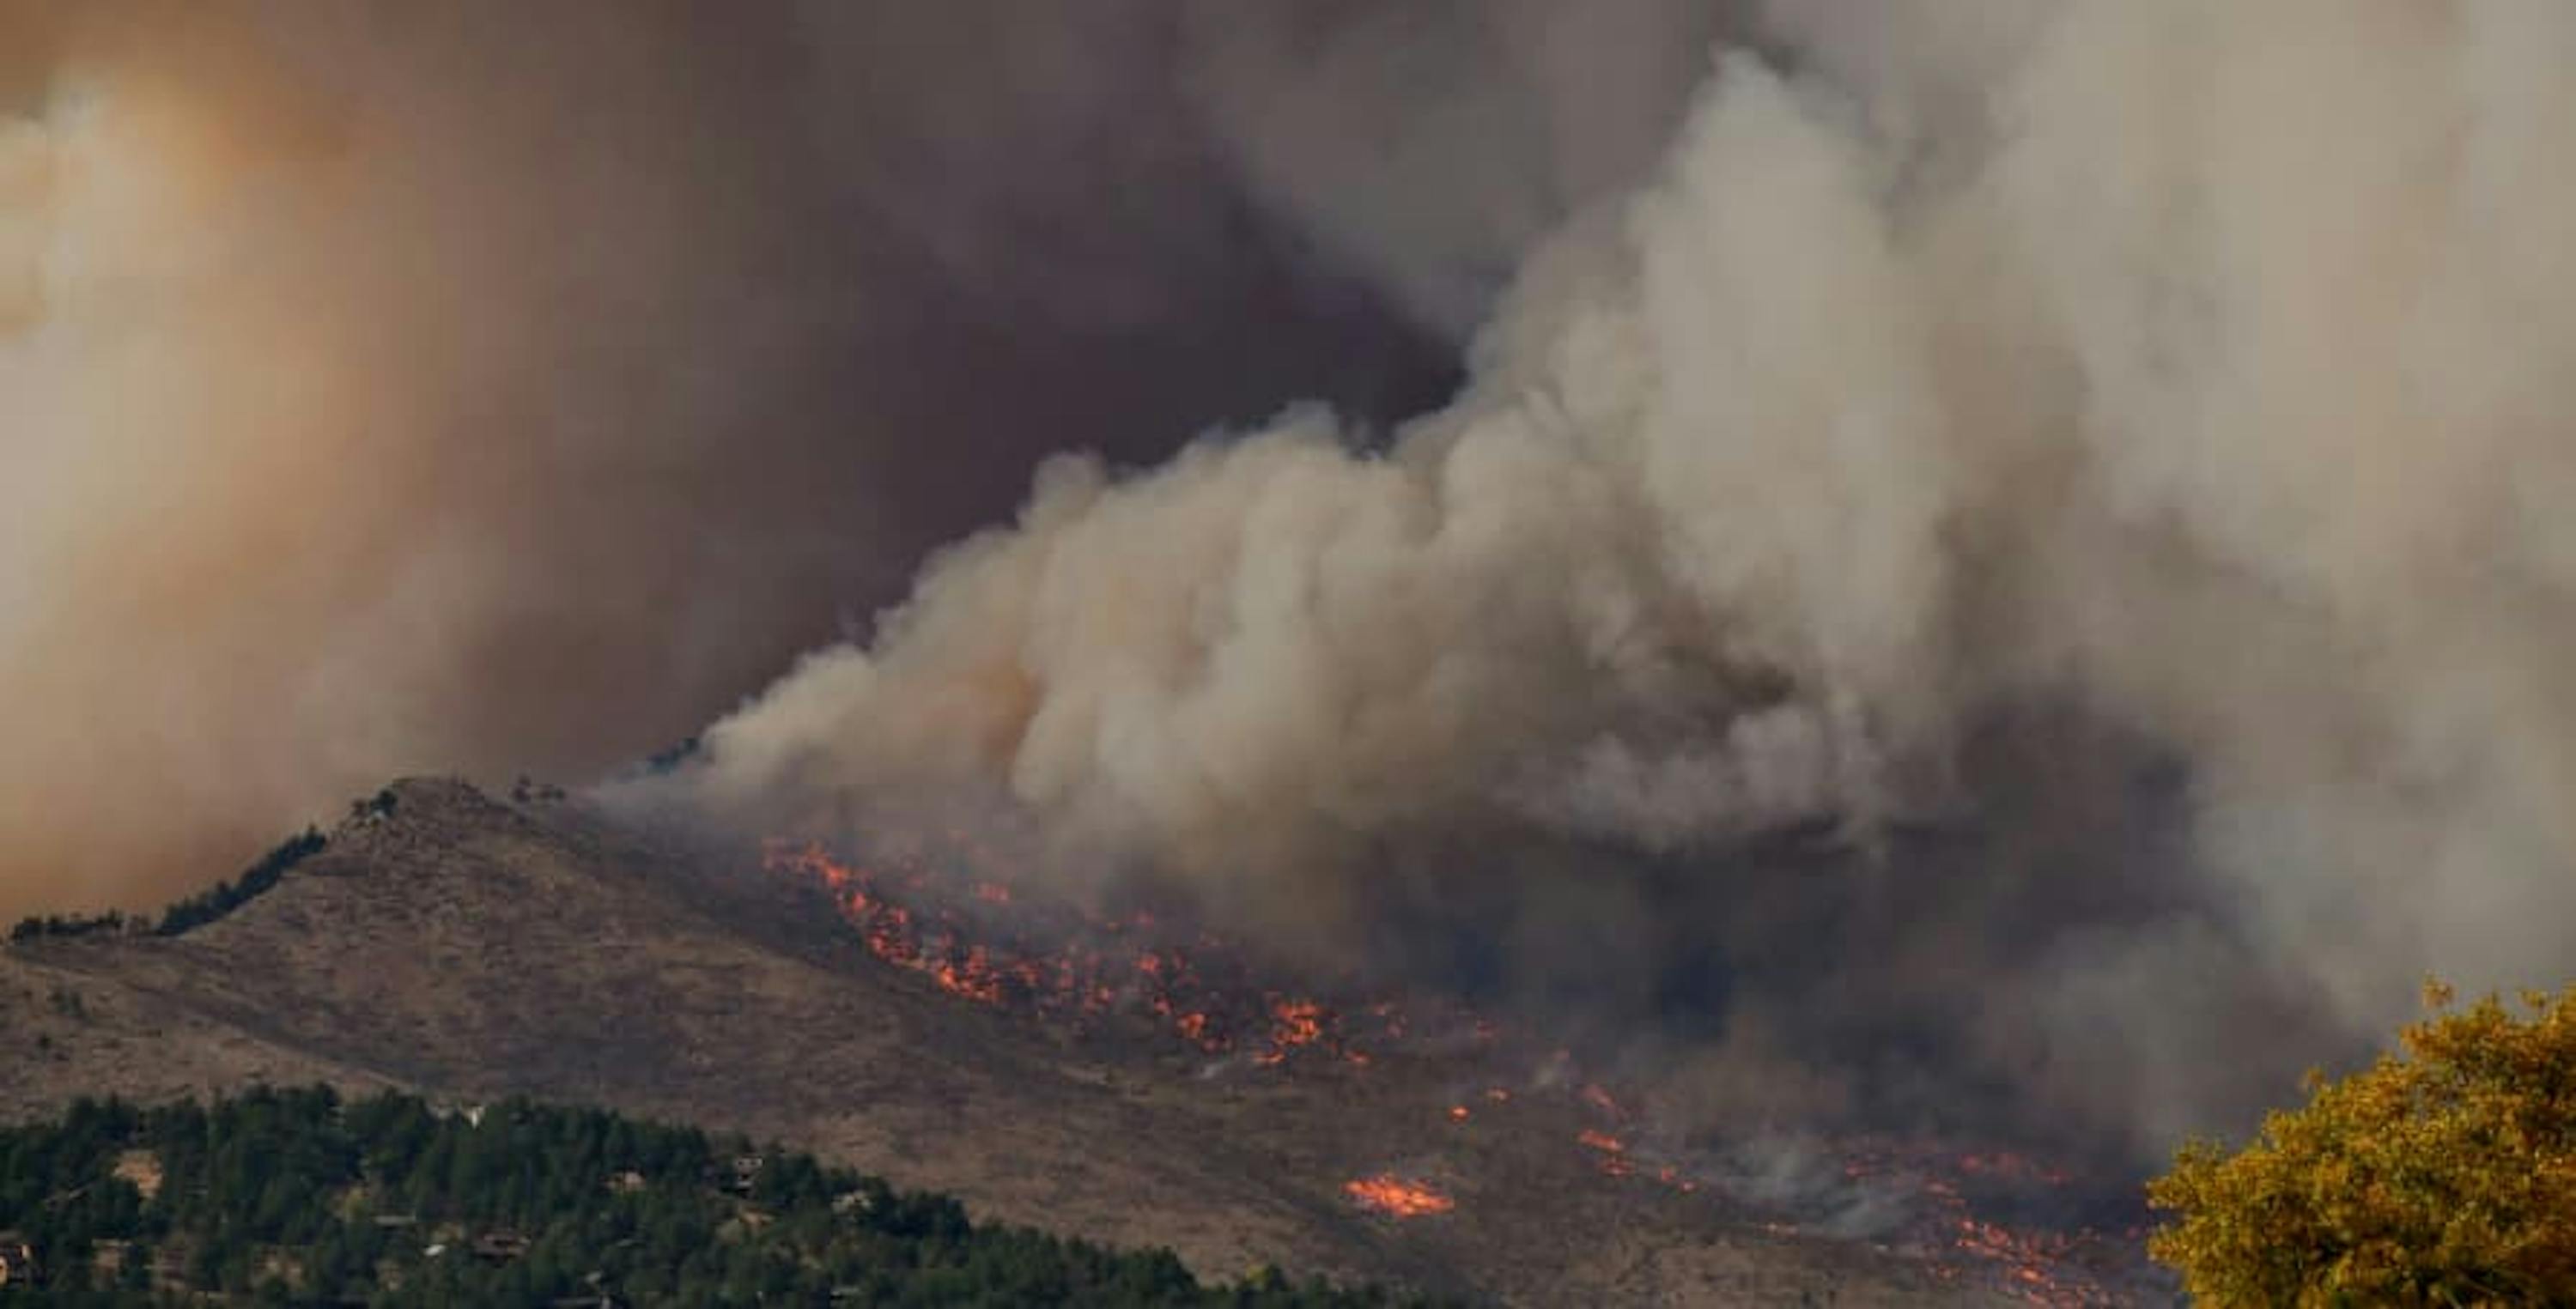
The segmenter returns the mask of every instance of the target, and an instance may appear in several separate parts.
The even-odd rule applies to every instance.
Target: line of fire
[[[1565,1148],[1601,1176],[1658,1193],[1672,1203],[1744,1203],[1721,1152],[1663,1140],[1651,1101],[1585,1071],[1571,1052],[1449,999],[1326,996],[1262,976],[1235,942],[1150,911],[1096,912],[1015,883],[1000,859],[959,830],[940,840],[909,834],[866,862],[840,858],[816,841],[765,842],[761,864],[824,895],[860,946],[878,962],[917,975],[957,1002],[1067,1025],[1078,1033],[1144,1029],[1217,1073],[1274,1077],[1369,1076],[1382,1065],[1411,1058],[1452,1064],[1463,1053],[1480,1071],[1447,1102],[1427,1105],[1418,1157],[1343,1182],[1341,1196],[1359,1213],[1396,1224],[1469,1220],[1471,1199],[1437,1167],[1442,1131],[1499,1130],[1508,1111],[1540,1100],[1580,1119]],[[2023,1215],[2071,1180],[2065,1171],[2017,1152],[1881,1139],[1836,1142],[1842,1194],[1902,1212],[1876,1244],[1922,1258],[1940,1281],[1974,1280],[2030,1305],[2077,1309],[2126,1303],[2112,1287],[2140,1234],[2026,1221]],[[1771,1216],[1758,1227],[1780,1240],[1849,1235],[1829,1214]]]

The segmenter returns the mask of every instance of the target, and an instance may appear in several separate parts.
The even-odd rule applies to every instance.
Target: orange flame
[[[1045,1012],[1090,1018],[1130,1006],[1150,1014],[1175,1035],[1213,1055],[1235,1049],[1246,1029],[1263,1031],[1254,1048],[1257,1063],[1279,1067],[1299,1048],[1313,1046],[1356,1068],[1373,1064],[1377,1056],[1350,1044],[1340,1015],[1318,1000],[1247,988],[1222,938],[1202,931],[1195,947],[1159,947],[1144,941],[1106,953],[1077,940],[1046,948],[983,934],[990,923],[969,904],[943,905],[934,890],[935,843],[896,832],[881,842],[882,868],[841,863],[819,843],[765,842],[762,856],[767,867],[811,878],[821,885],[870,953],[882,961],[924,976],[943,991],[981,1004],[1020,1004]],[[1076,930],[1119,935],[1154,931],[1158,919],[1149,911],[1111,917],[1070,908],[1051,911],[1042,901],[1028,914],[1042,922],[1050,912],[1079,916]],[[1018,906],[1025,897],[1001,880],[961,881],[961,899],[993,906]],[[1388,1000],[1366,1008],[1368,1031],[1389,1040],[1403,1040],[1409,1023],[1400,1005]],[[965,868],[989,864],[993,854],[960,830],[946,837]],[[1211,974],[1199,972],[1199,950],[1216,962]],[[1257,1010],[1241,1003],[1257,994]]]
[[[1577,1134],[1578,1143],[1603,1154],[1598,1167],[1603,1173],[1614,1178],[1629,1176],[1634,1170],[1634,1164],[1625,1156],[1626,1144],[1617,1137],[1594,1129],[1587,1129]]]
[[[1296,998],[1274,999],[1270,1007],[1272,1022],[1269,1049],[1257,1057],[1257,1062],[1265,1066],[1275,1066],[1284,1062],[1292,1050],[1322,1041],[1326,1010],[1320,1003],[1309,999]],[[1367,1062],[1364,1057],[1356,1062]]]
[[[999,1004],[1003,998],[1001,976],[994,970],[983,946],[969,948],[962,962],[940,961],[930,973],[936,984],[953,994],[982,1003]]]
[[[1346,1182],[1343,1193],[1359,1206],[1392,1218],[1405,1219],[1448,1213],[1456,1207],[1451,1198],[1423,1182],[1398,1177],[1392,1174],[1379,1174]]]
[[[1286,1000],[1274,1004],[1272,1011],[1276,1024],[1273,1031],[1273,1042],[1285,1048],[1313,1043],[1322,1036],[1322,1006],[1313,1000]]]

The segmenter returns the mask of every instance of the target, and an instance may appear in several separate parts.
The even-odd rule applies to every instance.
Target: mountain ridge
[[[110,933],[21,941],[0,952],[0,1015],[32,1055],[0,1071],[0,1117],[28,1119],[85,1092],[157,1101],[263,1083],[406,1090],[468,1101],[526,1094],[740,1131],[965,1200],[979,1215],[1126,1246],[1170,1246],[1203,1275],[1232,1278],[1262,1263],[1517,1303],[1974,1303],[1980,1295],[1864,1244],[1766,1233],[1753,1214],[1711,1196],[1682,1197],[1605,1176],[1573,1142],[1578,1118],[1533,1098],[1463,1127],[1442,1118],[1458,1069],[1313,1067],[1273,1077],[1210,1077],[1202,1061],[1137,1040],[1086,1043],[1006,1011],[959,1002],[917,974],[885,966],[755,861],[640,829],[541,790],[506,799],[451,779],[406,779],[363,806],[263,893],[175,936]],[[1394,1222],[1352,1204],[1344,1182],[1395,1166],[1444,1178],[1457,1212]]]

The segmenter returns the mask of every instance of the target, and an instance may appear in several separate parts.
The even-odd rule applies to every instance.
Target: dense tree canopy
[[[256,1092],[207,1107],[82,1101],[53,1123],[0,1130],[0,1258],[26,1247],[33,1262],[0,1287],[0,1305],[151,1306],[202,1303],[209,1292],[235,1304],[488,1307],[578,1305],[982,1306],[991,1305],[1354,1307],[1417,1303],[1379,1292],[1294,1284],[1267,1270],[1231,1287],[1206,1287],[1168,1251],[1119,1252],[1021,1229],[972,1224],[954,1199],[902,1192],[804,1156],[589,1109],[553,1108],[513,1101],[477,1110],[442,1110],[414,1096],[387,1095],[345,1102],[328,1089]]]
[[[2576,986],[2555,998],[2527,994],[2519,1014],[2492,996],[2461,1010],[2439,986],[2427,988],[2431,1016],[2403,1032],[2403,1051],[2338,1082],[2312,1074],[2307,1106],[2269,1116],[2257,1138],[2235,1154],[2203,1141],[2183,1148],[2173,1171],[2150,1186],[2151,1201],[2178,1216],[2152,1238],[2153,1255],[2180,1270],[2194,1298],[2215,1305],[2314,1306],[2371,1305],[2576,1305]]]

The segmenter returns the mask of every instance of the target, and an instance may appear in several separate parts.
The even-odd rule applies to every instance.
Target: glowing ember
[[[994,969],[984,947],[970,947],[961,961],[940,961],[931,971],[932,979],[943,989],[961,997],[989,1004],[998,1004],[1003,1000],[1002,978]]]
[[[2086,1265],[2100,1258],[2117,1265],[2123,1256],[2092,1231],[2018,1230],[1974,1215],[1971,1195],[2017,1194],[2027,1198],[2035,1188],[2058,1188],[2072,1181],[2066,1173],[2009,1152],[1948,1153],[1927,1145],[1881,1143],[1845,1159],[1845,1176],[1880,1187],[1896,1187],[1912,1194],[1924,1210],[1914,1233],[1923,1245],[1949,1257],[1943,1266],[1951,1277],[1979,1271],[2013,1299],[2050,1309],[2085,1309],[2129,1303],[2129,1298],[2107,1289],[2097,1270]]]
[[[1271,1034],[1271,1049],[1260,1056],[1260,1062],[1273,1065],[1283,1061],[1291,1049],[1317,1043],[1324,1035],[1324,1011],[1321,1005],[1311,1000],[1299,999],[1274,1000],[1271,1009],[1273,1023]]]
[[[1393,1039],[1402,1039],[1406,1034],[1406,1021],[1399,1007],[1392,1002],[1380,1002],[1369,1007],[1369,1014],[1378,1020],[1386,1036]]]
[[[1580,1098],[1595,1109],[1614,1119],[1625,1118],[1625,1112],[1607,1090],[1596,1083],[1583,1085],[1579,1093]]]
[[[2114,1301],[2062,1277],[2058,1269],[2067,1243],[2063,1238],[2029,1237],[1992,1223],[1962,1217],[1958,1222],[1957,1247],[1963,1252],[1998,1265],[2006,1278],[2007,1289],[2024,1302],[2053,1308],[2076,1309]]]
[[[1425,1183],[1388,1174],[1379,1174],[1346,1182],[1343,1189],[1346,1196],[1361,1207],[1393,1218],[1404,1219],[1447,1213],[1455,1208],[1454,1200]]]
[[[1988,1153],[1965,1153],[1956,1157],[1955,1166],[1963,1175],[2001,1178],[2013,1181],[2035,1182],[2054,1187],[2067,1185],[2071,1179],[2067,1173],[2009,1152],[1997,1151]]]
[[[1626,1144],[1615,1136],[1587,1128],[1578,1134],[1578,1143],[1601,1153],[1600,1168],[1604,1174],[1614,1177],[1625,1177],[1634,1172],[1634,1164],[1625,1156]]]

